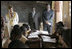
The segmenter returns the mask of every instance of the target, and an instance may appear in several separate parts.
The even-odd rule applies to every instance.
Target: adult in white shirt
[[[6,15],[6,19],[8,30],[10,36],[10,33],[12,29],[13,26],[18,24],[19,20],[17,12],[13,11],[13,7],[10,5],[8,8],[8,13]]]

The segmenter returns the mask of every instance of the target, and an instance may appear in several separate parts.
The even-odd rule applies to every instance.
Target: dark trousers
[[[51,26],[47,24],[43,24],[43,29],[44,31],[48,31],[49,34],[51,31]]]
[[[31,29],[32,30],[36,29],[35,24],[36,23],[31,23],[29,24]]]

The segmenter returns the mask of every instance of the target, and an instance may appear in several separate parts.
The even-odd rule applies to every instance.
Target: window
[[[71,16],[71,1],[69,1],[69,16]]]

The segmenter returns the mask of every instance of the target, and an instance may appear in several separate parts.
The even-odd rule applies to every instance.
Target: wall
[[[67,26],[69,28],[71,28],[71,16],[69,16],[69,1],[64,1],[63,4],[63,21],[66,27]]]

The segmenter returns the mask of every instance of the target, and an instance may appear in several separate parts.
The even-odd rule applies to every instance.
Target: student
[[[59,21],[61,22],[56,23],[56,29],[54,34],[52,35],[55,36],[56,36],[57,44],[56,42],[56,47],[59,48],[67,48],[68,46],[64,40],[62,36],[62,35],[64,31],[63,26],[64,28],[64,26],[63,22]]]
[[[27,36],[30,32],[31,30],[29,25],[28,24],[24,24],[20,27],[23,32],[23,35],[27,37]]]
[[[15,29],[21,27],[18,25],[16,25],[12,28]]]
[[[5,36],[5,31],[4,33],[5,29],[5,21],[3,17],[1,15],[1,36],[2,48],[4,45],[3,40]]]
[[[13,40],[20,39],[22,34],[20,28],[19,29],[18,25],[15,25],[13,29],[12,30],[10,35],[12,36],[10,38],[13,42]]]
[[[4,37],[4,33],[5,25],[5,21],[3,17],[1,15],[1,39],[5,38]]]
[[[25,36],[25,27],[21,26],[20,28],[23,35]]]
[[[20,29],[16,24],[13,30],[12,30],[10,39],[11,41],[8,47],[9,48],[28,48],[24,46],[26,45],[21,41],[22,33]],[[15,30],[15,28],[16,28],[16,29]]]
[[[13,41],[10,43],[8,48],[30,48],[24,44],[24,43],[19,40],[14,40],[16,41]]]

